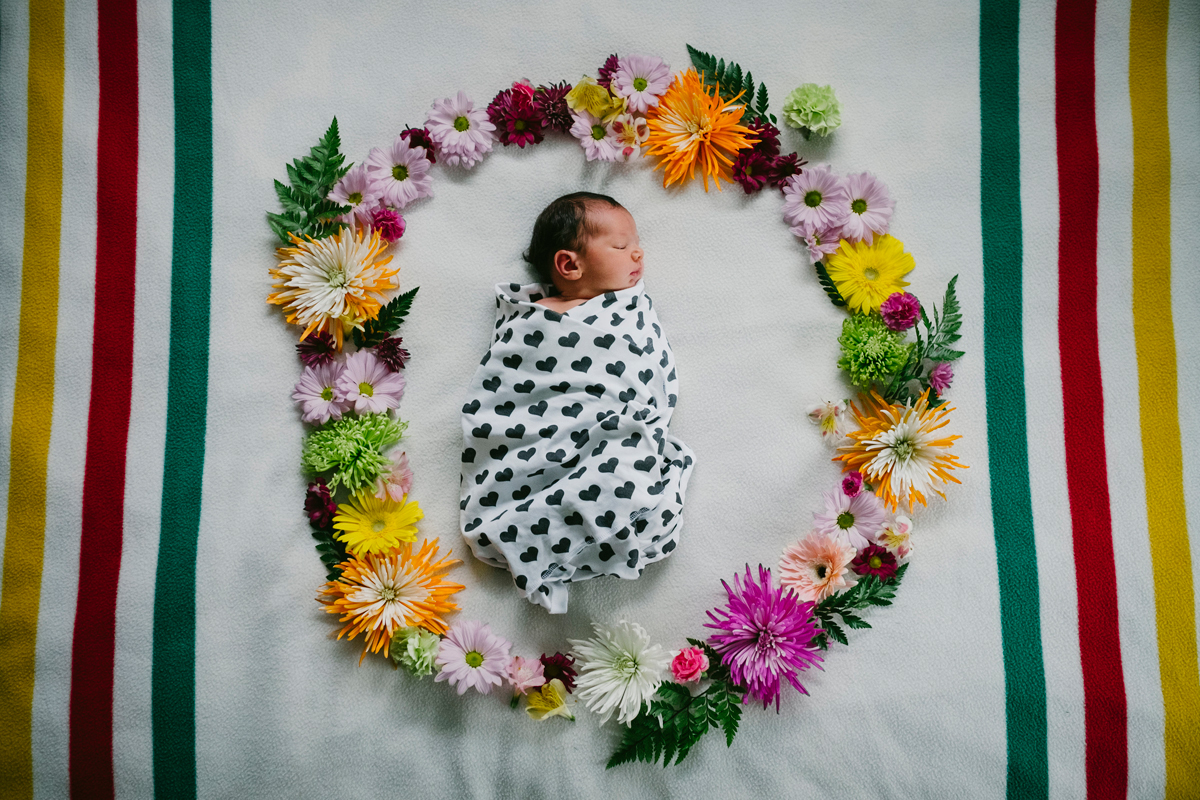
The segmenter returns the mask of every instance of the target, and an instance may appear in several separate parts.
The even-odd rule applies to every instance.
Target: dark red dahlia
[[[773,157],[779,154],[779,138],[780,132],[777,127],[760,117],[756,117],[753,121],[746,125],[760,141],[753,146],[755,150],[768,157]]]
[[[533,102],[524,92],[515,92],[510,88],[498,93],[487,108],[490,121],[496,126],[496,134],[504,145],[514,144],[522,148],[527,144],[535,144],[541,142],[544,137],[545,120]]]
[[[306,493],[305,506],[305,511],[312,525],[323,530],[331,529],[333,517],[337,511],[337,506],[332,500],[330,490],[323,480],[319,479],[315,482],[310,484]]]
[[[872,544],[860,550],[851,563],[851,568],[860,575],[874,575],[883,580],[891,579],[897,572],[897,564],[894,556],[886,548]]]
[[[751,194],[760,190],[766,185],[770,177],[772,164],[768,158],[756,150],[745,150],[740,152],[733,164],[732,171],[733,179],[739,183],[747,194]]]
[[[769,180],[770,185],[781,188],[790,176],[802,173],[801,167],[809,162],[800,158],[795,152],[786,156],[778,156],[773,160],[771,174]]]
[[[575,685],[576,671],[573,667],[575,662],[572,656],[556,652],[552,657],[545,654],[539,657],[544,669],[544,675],[547,682],[555,678],[560,679],[569,693],[574,691]]]
[[[428,130],[424,127],[418,128],[406,127],[400,134],[401,137],[408,140],[410,147],[420,147],[424,148],[426,157],[432,165],[436,162],[434,143]]]
[[[315,367],[331,363],[336,353],[334,340],[330,334],[323,332],[315,332],[297,344],[296,348],[300,357],[306,366]]]
[[[534,97],[535,108],[542,114],[548,128],[563,133],[568,133],[573,123],[573,119],[569,108],[566,103],[565,97],[571,90],[573,86],[564,82],[544,86],[539,86]]]
[[[617,54],[613,54],[608,57],[599,71],[597,83],[605,88],[609,88],[611,81],[614,77],[619,65],[619,59]]]
[[[375,355],[393,372],[399,372],[411,357],[410,352],[400,346],[402,342],[401,336],[386,339],[374,347]]]

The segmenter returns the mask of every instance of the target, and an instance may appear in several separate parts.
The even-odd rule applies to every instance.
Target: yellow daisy
[[[346,544],[349,551],[356,556],[386,551],[406,542],[414,542],[417,534],[416,522],[424,518],[423,512],[417,503],[407,503],[407,495],[398,502],[388,497],[381,499],[374,496],[367,490],[352,497],[348,504],[338,505],[338,511],[333,520],[335,528],[339,531],[335,536]]]
[[[851,309],[858,313],[877,312],[886,298],[910,284],[902,278],[916,266],[912,255],[904,251],[902,242],[888,234],[875,239],[873,246],[861,241],[854,244],[842,239],[838,250],[829,256],[826,266],[829,275],[841,295]]]

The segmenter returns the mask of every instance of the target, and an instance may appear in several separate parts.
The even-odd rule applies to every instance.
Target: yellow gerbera
[[[862,410],[852,402],[850,407],[861,429],[848,434],[851,442],[838,448],[838,455],[832,460],[843,462],[843,471],[860,471],[875,488],[875,492],[893,512],[905,500],[910,512],[917,501],[926,506],[926,492],[933,492],[946,499],[934,483],[961,482],[948,471],[957,468],[965,468],[949,450],[960,436],[934,433],[949,423],[948,415],[953,409],[944,404],[933,410],[928,409],[929,389],[912,405],[889,404],[874,390],[870,396],[860,396]]]
[[[336,538],[346,543],[348,550],[356,556],[389,550],[405,542],[414,542],[417,534],[416,522],[424,518],[423,512],[417,503],[408,503],[406,494],[399,503],[388,496],[381,499],[370,494],[368,490],[355,495],[347,504],[339,505],[337,514],[333,518],[334,526],[338,531]]]
[[[664,168],[663,187],[694,177],[696,166],[700,165],[706,192],[709,176],[713,177],[719,190],[721,177],[729,180],[729,169],[737,152],[750,147],[757,141],[752,130],[740,124],[744,109],[733,105],[742,94],[727,102],[721,99],[715,86],[710,92],[693,68],[677,75],[657,105],[649,110],[647,116],[649,135],[646,142],[647,154],[660,158],[659,166]]]
[[[337,234],[317,240],[306,236],[303,240],[289,233],[294,246],[278,248],[276,254],[280,264],[270,269],[276,291],[267,297],[268,303],[284,306],[287,322],[305,326],[301,341],[315,331],[326,331],[332,335],[340,351],[345,331],[376,317],[384,299],[383,294],[394,288],[393,278],[399,269],[386,269],[393,256],[379,257],[388,243],[381,239],[379,228],[374,229],[370,239],[364,242],[362,228],[357,233],[343,226]]]
[[[839,292],[850,308],[859,313],[877,312],[884,300],[892,294],[900,291],[909,284],[902,278],[916,266],[912,255],[904,251],[902,242],[889,235],[884,235],[875,239],[874,245],[868,245],[861,241],[854,244],[842,239],[838,250],[829,256],[827,263],[827,271]]]
[[[464,589],[463,585],[444,581],[444,573],[461,561],[447,557],[439,559],[437,540],[423,542],[419,551],[414,554],[412,543],[405,543],[386,552],[351,559],[341,564],[342,574],[337,580],[326,583],[317,599],[329,614],[342,614],[340,621],[348,623],[338,632],[338,640],[345,636],[352,640],[360,633],[367,633],[360,664],[367,653],[381,650],[387,658],[394,631],[407,627],[421,627],[438,634],[444,634],[448,628],[440,615],[459,609],[450,596]]]

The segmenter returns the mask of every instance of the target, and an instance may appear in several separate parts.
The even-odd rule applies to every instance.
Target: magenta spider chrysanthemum
[[[803,225],[839,229],[843,226],[848,209],[848,197],[844,183],[839,177],[832,173],[828,165],[817,165],[789,178],[782,187],[785,195],[784,217],[790,226],[798,227]]]
[[[361,350],[348,357],[337,383],[338,391],[358,414],[379,413],[398,407],[406,385],[406,380],[403,373],[392,372],[371,350]]]
[[[865,241],[868,245],[872,244],[874,236],[887,233],[894,204],[889,195],[885,185],[870,173],[862,173],[845,177],[846,200],[842,207],[843,218],[842,237],[852,242]]]
[[[325,331],[318,331],[310,335],[296,345],[297,352],[306,366],[318,366],[331,363],[337,354],[337,350],[333,337]]]
[[[797,672],[819,665],[822,660],[813,641],[819,631],[812,614],[814,603],[801,601],[792,589],[773,588],[771,581],[771,571],[760,564],[758,582],[753,577],[750,566],[746,566],[745,585],[736,574],[733,588],[723,581],[729,600],[727,607],[707,612],[712,622],[704,625],[722,632],[710,636],[709,643],[721,655],[722,663],[729,667],[733,682],[748,689],[742,702],[747,703],[751,697],[763,701],[764,710],[773,699],[779,710],[781,679],[785,679],[800,693],[809,694],[797,678]]]
[[[620,58],[609,88],[616,96],[626,98],[629,110],[645,115],[649,108],[658,106],[659,99],[669,88],[672,78],[669,68],[661,58],[634,54]]]
[[[351,206],[352,210],[343,218],[348,224],[350,215],[355,217],[360,224],[371,224],[373,211],[379,198],[379,192],[376,183],[368,173],[365,165],[360,164],[350,168],[342,178],[329,192],[328,199],[342,206]]]
[[[404,137],[397,136],[390,147],[372,149],[366,160],[366,167],[384,204],[398,209],[417,199],[431,195],[430,162],[423,147],[412,146]]]

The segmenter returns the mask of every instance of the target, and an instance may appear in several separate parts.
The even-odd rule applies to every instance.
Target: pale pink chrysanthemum
[[[610,127],[606,125],[587,111],[572,111],[573,121],[570,134],[579,140],[586,153],[588,161],[616,161],[621,158],[622,148],[617,143]]]
[[[875,536],[886,520],[886,513],[883,504],[875,494],[868,492],[863,492],[852,498],[839,489],[823,493],[825,501],[825,513],[814,512],[815,528],[821,532],[843,538],[856,548],[862,548],[872,543]]]
[[[530,689],[542,686],[546,683],[543,664],[538,658],[526,659],[520,656],[514,656],[507,665],[506,672],[509,682],[512,686],[515,693],[524,694]]]
[[[838,537],[814,530],[804,539],[792,545],[785,550],[780,562],[781,585],[794,588],[801,600],[819,602],[830,595],[851,587],[857,583],[857,578],[850,569],[850,565],[856,554],[856,550]]]
[[[466,620],[453,625],[440,644],[435,662],[440,669],[435,678],[436,682],[447,681],[456,688],[459,695],[464,694],[469,687],[483,694],[489,694],[493,686],[501,686],[509,661],[510,642],[494,634],[485,622]]]
[[[846,199],[843,206],[842,238],[854,243],[865,241],[867,245],[872,244],[874,235],[882,235],[887,233],[894,205],[885,185],[870,173],[863,173],[845,177]]]
[[[455,99],[445,98],[434,102],[431,110],[427,113],[426,126],[436,146],[438,157],[443,158],[446,164],[470,168],[480,161],[486,153],[490,152],[495,141],[495,125],[489,120],[486,108],[475,108],[472,100],[460,89]]]
[[[377,490],[374,496],[379,499],[390,499],[396,502],[401,502],[411,491],[413,480],[413,472],[410,467],[406,453],[402,452],[398,457],[393,458],[393,465],[391,470],[380,477],[377,483]]]
[[[811,259],[815,262],[821,261],[827,256],[837,251],[840,241],[840,227],[819,227],[809,222],[798,226],[793,226],[789,229],[794,235],[803,240],[808,249]]]
[[[370,350],[361,350],[348,357],[337,383],[337,389],[348,403],[352,403],[356,412],[360,414],[384,412],[398,406],[405,389],[406,383],[403,373],[394,373]]]
[[[351,404],[337,386],[338,381],[344,369],[341,363],[334,361],[305,368],[292,396],[302,407],[302,419],[306,422],[322,424],[331,419],[340,420],[344,412],[350,408]]]
[[[397,136],[389,148],[372,148],[366,160],[366,167],[384,204],[398,209],[417,199],[431,195],[430,163],[423,147],[412,147],[404,137]]]
[[[615,95],[626,99],[629,110],[643,114],[647,112],[649,108],[657,106],[659,99],[669,87],[672,79],[669,69],[661,58],[634,54],[619,58],[617,70],[610,84],[610,89]]]
[[[364,163],[351,167],[338,183],[329,192],[328,199],[342,206],[352,206],[352,210],[343,218],[348,224],[352,215],[359,224],[372,224],[373,213],[380,196],[376,183],[369,174]]]
[[[848,197],[843,180],[831,172],[829,165],[817,165],[787,179],[782,188],[785,195],[784,216],[790,227],[798,227],[807,225],[817,229],[840,230],[844,224]]]

